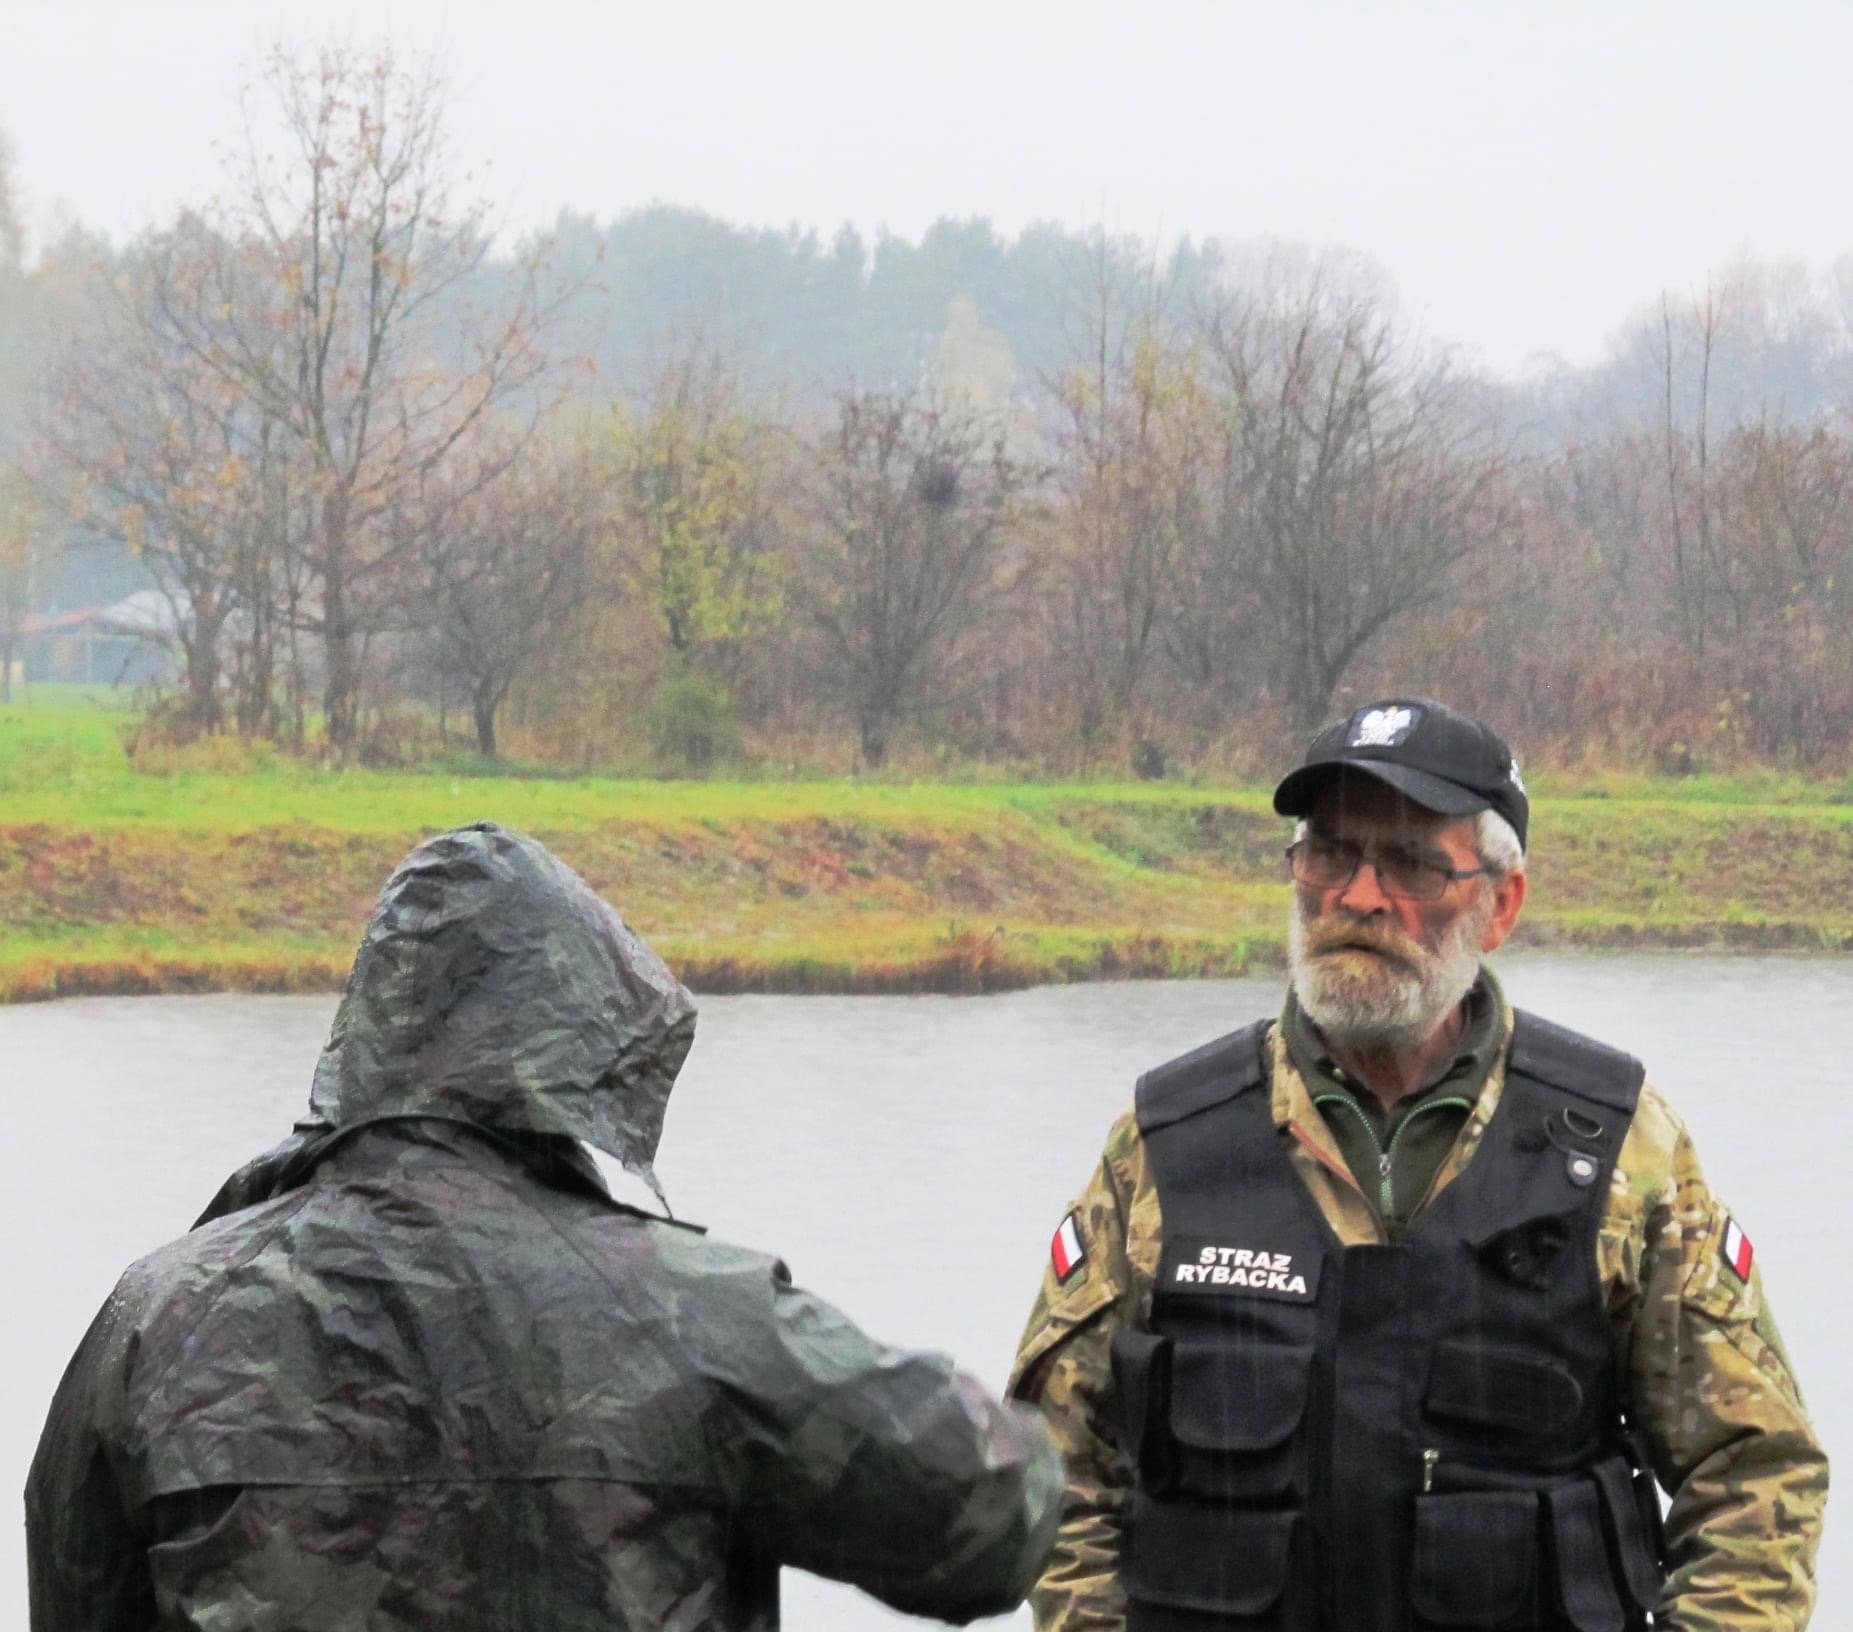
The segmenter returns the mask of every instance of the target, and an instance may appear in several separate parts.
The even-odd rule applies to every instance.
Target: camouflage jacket
[[[1754,1265],[1743,1282],[1723,1268],[1728,1212],[1706,1184],[1687,1130],[1657,1091],[1648,1086],[1621,1151],[1598,1239],[1599,1270],[1621,1369],[1651,1440],[1656,1476],[1672,1497],[1668,1518],[1669,1575],[1655,1625],[1679,1632],[1799,1629],[1809,1620],[1814,1598],[1814,1563],[1827,1493],[1827,1461],[1807,1417]],[[1068,1458],[1068,1499],[1054,1554],[1033,1595],[1038,1632],[1121,1632],[1126,1606],[1117,1578],[1120,1525],[1132,1478],[1120,1451],[1108,1349],[1116,1331],[1148,1322],[1163,1230],[1158,1197],[1136,1122],[1129,1111],[1111,1128],[1102,1162],[1073,1207],[1083,1258],[1064,1283],[1049,1266],[1015,1361],[1009,1392],[1041,1404]],[[1384,1231],[1274,1028],[1268,1039],[1272,1115],[1285,1156],[1344,1245],[1382,1242]],[[1431,1198],[1467,1165],[1499,1101],[1504,1075],[1503,1052],[1431,1189]]]
[[[199,1228],[130,1268],[85,1338],[60,1387],[28,1482],[27,1509],[32,1632],[234,1627],[243,1632],[409,1632],[413,1629],[763,1629],[777,1625],[777,1573],[786,1563],[856,1584],[898,1608],[960,1620],[1013,1607],[1037,1573],[1060,1505],[1060,1460],[1032,1414],[995,1403],[943,1358],[893,1351],[793,1284],[780,1263],[613,1202],[577,1141],[588,1141],[647,1173],[667,1092],[692,1038],[693,1002],[617,917],[538,845],[494,828],[434,839],[396,872],[370,926],[297,1136],[234,1177]]]

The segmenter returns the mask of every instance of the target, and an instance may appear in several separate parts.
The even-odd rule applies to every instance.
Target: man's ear
[[[1506,940],[1518,920],[1528,889],[1527,874],[1521,870],[1505,874],[1493,883],[1494,911],[1482,939],[1482,951],[1489,952],[1495,950]]]

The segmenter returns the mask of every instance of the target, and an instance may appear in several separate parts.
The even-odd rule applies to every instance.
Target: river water
[[[1054,1227],[1087,1175],[1139,1069],[1278,1006],[1278,983],[1236,980],[1054,988],[988,998],[724,998],[704,1002],[697,1043],[671,1106],[658,1170],[678,1214],[785,1257],[800,1282],[840,1303],[876,1334],[902,1344],[948,1349],[991,1385],[1000,1387]],[[0,1354],[0,1485],[20,1491],[49,1397],[70,1352],[123,1265],[184,1229],[227,1171],[283,1134],[302,1106],[333,999],[224,997],[85,1000],[0,1010],[0,1081],[10,1125],[0,1158],[0,1219],[9,1338]],[[1770,1296],[1829,1450],[1853,1444],[1843,1358],[1853,1331],[1841,1289],[1853,1251],[1853,1213],[1842,1202],[1853,1121],[1843,1062],[1853,1048],[1853,962],[1816,960],[1515,955],[1500,964],[1513,1001],[1638,1052],[1691,1126],[1709,1175],[1751,1235]],[[787,1574],[786,1625],[839,1632],[900,1621],[849,1589]],[[25,1580],[17,1505],[0,1536],[0,1624],[25,1624]],[[1852,1542],[1829,1536],[1818,1625],[1839,1626],[1853,1581]]]

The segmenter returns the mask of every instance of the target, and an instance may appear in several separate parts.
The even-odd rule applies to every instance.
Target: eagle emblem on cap
[[[1393,706],[1368,710],[1354,722],[1348,745],[1354,747],[1400,745],[1416,722],[1416,710],[1408,707]]]

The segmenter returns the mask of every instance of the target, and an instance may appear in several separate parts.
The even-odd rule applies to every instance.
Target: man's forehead
[[[1456,827],[1470,833],[1474,824],[1474,817],[1452,817],[1422,807],[1380,781],[1370,777],[1336,776],[1316,795],[1309,818],[1313,825],[1323,830],[1353,831],[1366,828],[1374,832],[1393,831],[1433,837]]]

